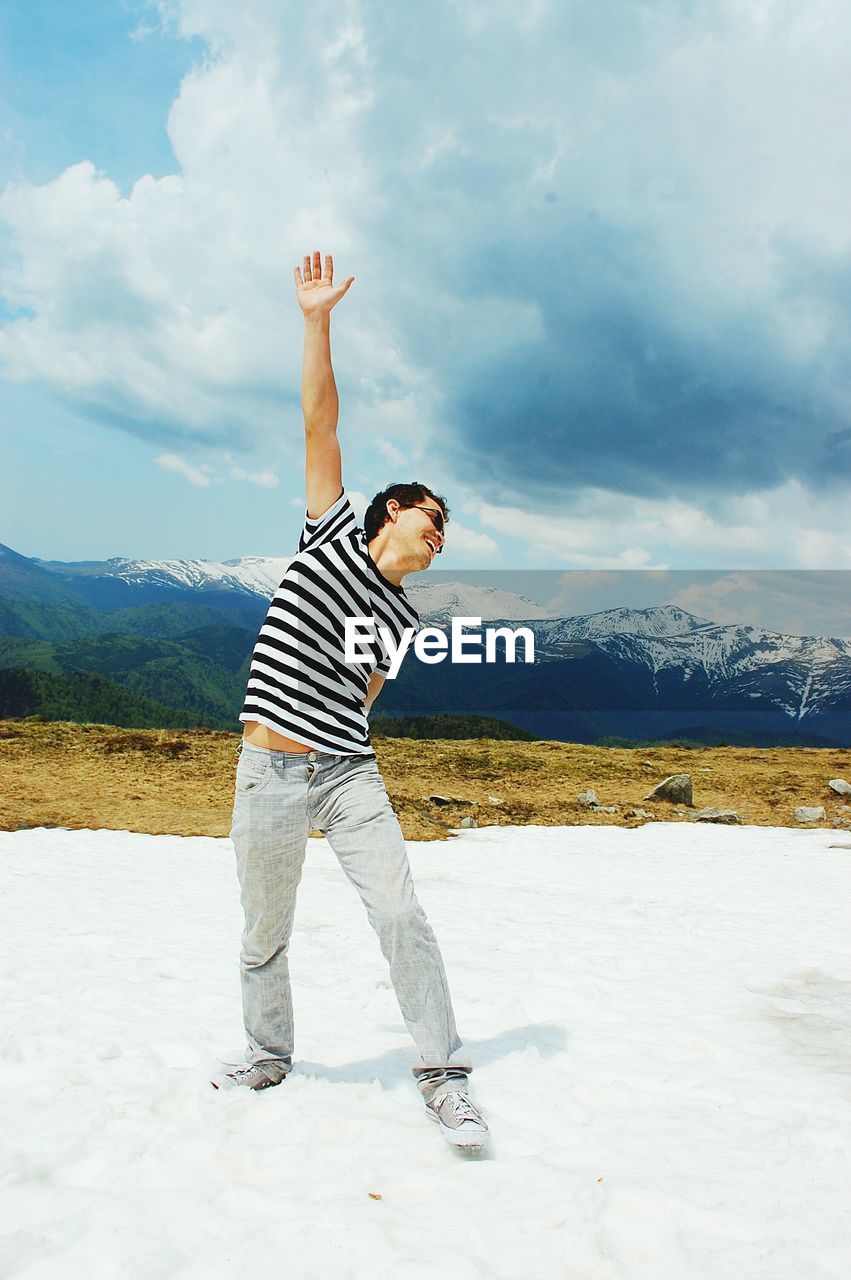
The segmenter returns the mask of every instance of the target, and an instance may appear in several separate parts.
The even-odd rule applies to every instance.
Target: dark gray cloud
[[[445,454],[460,476],[477,477],[488,497],[555,504],[574,486],[597,485],[629,493],[693,496],[771,488],[793,477],[815,487],[847,485],[851,478],[849,436],[849,255],[843,228],[851,184],[836,126],[849,95],[834,49],[848,45],[851,20],[838,6],[825,5],[818,30],[781,5],[758,15],[726,3],[593,4],[532,5],[526,14],[497,9],[449,32],[448,9],[386,17],[367,5],[365,34],[376,90],[364,137],[388,148],[381,205],[365,212],[364,231],[411,286],[400,293],[394,323],[407,360],[431,368],[441,386]]]
[[[597,223],[564,227],[562,246],[552,232],[544,248],[551,269],[536,295],[545,326],[541,339],[507,345],[498,357],[456,365],[446,392],[446,413],[456,431],[452,449],[460,467],[476,466],[503,490],[522,485],[549,491],[587,484],[642,494],[728,490],[736,492],[775,486],[792,475],[818,486],[829,475],[834,480],[851,478],[851,458],[843,429],[847,420],[840,395],[845,378],[824,370],[818,357],[790,366],[759,307],[743,315],[735,305],[693,325],[676,305],[666,314],[666,286],[647,247]],[[516,289],[517,307],[529,299],[527,287]],[[510,261],[502,262],[506,279],[511,279]]]

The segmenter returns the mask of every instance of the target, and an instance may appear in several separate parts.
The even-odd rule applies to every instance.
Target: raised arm
[[[302,384],[302,396],[306,441],[306,490],[308,515],[315,520],[325,513],[339,497],[342,490],[342,464],[337,432],[339,404],[330,351],[330,312],[352,285],[354,277],[349,277],[340,285],[333,285],[333,258],[326,254],[324,272],[319,251],[303,259],[303,267],[294,269],[297,301],[304,315],[305,327]]]

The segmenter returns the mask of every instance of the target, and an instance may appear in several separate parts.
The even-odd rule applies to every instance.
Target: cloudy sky
[[[24,554],[56,559],[280,555],[292,549],[303,507],[300,381],[301,318],[293,298],[292,268],[306,250],[333,251],[339,273],[357,280],[333,316],[346,484],[362,500],[394,479],[421,479],[448,496],[454,517],[442,569],[838,570],[851,568],[851,134],[851,11],[839,0],[645,0],[530,0],[402,5],[261,0],[87,0],[27,0],[0,15],[0,357],[3,439],[1,540]]]

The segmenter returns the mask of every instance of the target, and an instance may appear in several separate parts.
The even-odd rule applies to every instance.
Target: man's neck
[[[387,546],[379,533],[367,546],[368,551],[373,563],[385,579],[397,586],[401,586],[403,577],[409,572],[393,553],[392,549]]]

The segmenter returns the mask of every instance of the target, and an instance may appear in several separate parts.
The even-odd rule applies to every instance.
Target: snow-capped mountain
[[[670,636],[695,633],[700,629],[715,626],[711,621],[691,614],[676,606],[665,605],[646,609],[620,608],[601,611],[591,614],[554,619],[550,627],[540,629],[550,643],[593,638],[598,641],[603,636],[618,635]]]
[[[447,626],[453,617],[477,617],[485,621],[521,621],[551,619],[552,613],[524,596],[494,587],[485,587],[472,584],[435,581],[417,579],[406,587],[406,594],[422,620],[433,626]]]
[[[140,588],[169,588],[196,593],[235,590],[257,596],[266,601],[273,596],[292,558],[248,556],[222,562],[203,560],[172,560],[150,561],[115,558],[99,563],[69,563],[35,561],[40,567],[63,577],[104,578]],[[406,585],[406,592],[417,611],[433,625],[447,624],[454,615],[477,616],[483,619],[541,619],[553,617],[549,611],[526,597],[499,588],[460,583],[429,581],[419,578]]]
[[[412,659],[382,702],[392,714],[419,714],[439,710],[498,715],[540,734],[593,742],[589,716],[611,733],[644,734],[657,723],[668,733],[676,726],[707,725],[744,733],[757,724],[766,739],[807,725],[815,741],[851,742],[851,639],[789,635],[743,624],[719,624],[669,604],[645,609],[617,608],[580,616],[556,617],[527,597],[501,588],[416,576],[405,588],[424,625],[447,627],[453,617],[481,618],[483,624],[527,625],[535,634],[535,663],[495,672],[494,667],[427,668]],[[229,618],[250,637],[289,564],[289,558],[252,556],[225,561],[149,561],[115,558],[105,562],[67,563],[29,559],[0,546],[0,600],[87,605],[92,634],[109,631],[109,616],[119,609],[137,611],[119,626],[139,634],[164,634],[162,615],[174,605],[184,606],[185,630],[224,623]],[[8,635],[63,639],[42,619],[40,632],[12,609],[4,628]],[[138,606],[160,605],[152,621],[138,616]],[[593,710],[609,707],[608,717]],[[501,685],[489,683],[496,673]]]
[[[242,591],[268,599],[278,586],[291,558],[250,556],[222,562],[203,560],[135,560],[117,557],[103,562],[66,563],[47,561],[34,561],[42,568],[65,578],[102,578],[120,581],[134,587],[167,587],[196,592],[219,591]]]
[[[85,580],[90,588],[97,578],[146,591],[167,589],[195,593],[239,591],[268,601],[281,581],[291,558],[248,556],[222,562],[203,560],[138,560],[116,557],[103,562],[67,563],[37,560],[32,562],[62,580]],[[505,619],[518,620],[551,618],[552,614],[545,608],[524,596],[498,588],[417,578],[406,585],[406,592],[418,613],[432,625],[445,625],[455,616],[476,616],[484,620]]]
[[[658,696],[664,683],[693,681],[704,685],[709,696],[734,691],[741,697],[771,701],[788,716],[799,721],[834,703],[837,697],[851,696],[851,641],[840,638],[786,635],[739,624],[718,625],[666,606],[658,609],[617,611],[575,619],[561,619],[536,625],[536,648],[542,661],[568,656],[579,640],[588,640],[613,660],[645,667],[651,673],[653,690]],[[624,615],[617,619],[618,631],[612,627],[613,614]]]
[[[280,583],[291,557],[248,556],[225,561],[193,560],[140,560],[118,557],[102,562],[63,562],[29,559],[10,552],[4,562],[7,572],[12,563],[28,565],[43,578],[50,577],[56,584],[80,588],[93,603],[102,604],[111,600],[126,602],[128,593],[139,600],[191,595],[238,592],[266,603]],[[553,616],[547,609],[524,596],[496,587],[414,578],[405,590],[421,617],[432,625],[444,625],[454,616],[474,616],[486,620],[542,620]],[[0,547],[0,570],[5,568]]]

